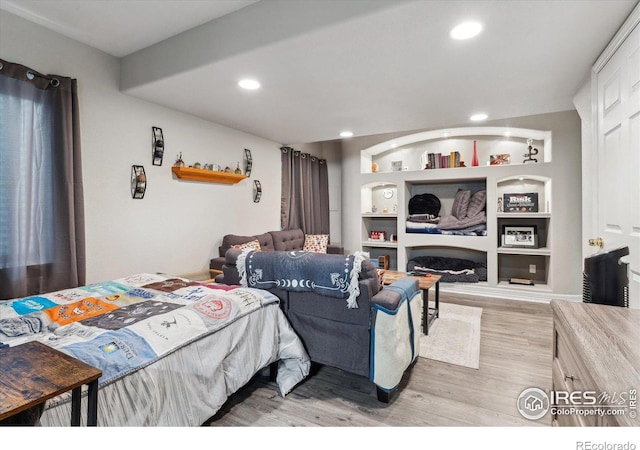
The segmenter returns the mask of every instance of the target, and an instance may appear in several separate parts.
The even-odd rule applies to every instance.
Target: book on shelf
[[[429,169],[452,168],[460,167],[460,161],[461,159],[459,151],[453,151],[448,154],[436,153],[428,153],[427,156],[428,165]]]

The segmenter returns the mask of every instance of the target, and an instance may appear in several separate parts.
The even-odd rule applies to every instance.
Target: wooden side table
[[[72,391],[71,426],[79,426],[81,411],[81,389],[84,384],[88,384],[88,403],[87,426],[97,426],[97,408],[98,380],[102,375],[102,371],[68,355],[39,342],[33,341],[13,347],[0,348],[0,420],[8,418],[66,392]]]
[[[439,285],[441,277],[440,275],[421,276],[411,276],[404,272],[386,270],[382,272],[383,280],[383,284],[388,285],[401,278],[407,277],[416,279],[419,283],[419,287],[422,291],[423,301],[422,322],[423,334],[428,335],[429,326],[435,319],[439,317]],[[429,289],[435,286],[435,308],[429,308]]]

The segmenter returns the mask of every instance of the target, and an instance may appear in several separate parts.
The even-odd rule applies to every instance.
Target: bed
[[[38,340],[102,370],[103,374],[99,381],[98,426],[198,426],[214,415],[231,395],[253,378],[255,374],[277,362],[276,380],[280,395],[284,396],[309,374],[310,360],[302,344],[280,309],[277,296],[263,290],[198,282],[157,274],[138,274],[123,278],[47,294],[0,302],[0,345],[14,346],[32,340]],[[48,401],[39,422],[44,426],[68,426],[71,408],[69,392]]]

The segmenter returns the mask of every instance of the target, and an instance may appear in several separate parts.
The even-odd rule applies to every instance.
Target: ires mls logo
[[[538,388],[528,388],[522,391],[517,400],[517,406],[518,410],[523,417],[529,420],[538,420],[546,415],[550,408],[550,399],[546,392]]]
[[[637,415],[637,389],[631,389],[624,391],[611,393],[603,391],[599,393],[593,390],[579,391],[552,390],[548,393],[538,388],[526,388],[519,396],[517,400],[517,409],[523,417],[530,420],[537,420],[543,417],[550,411],[554,417],[559,416],[611,416],[628,414],[633,420]]]

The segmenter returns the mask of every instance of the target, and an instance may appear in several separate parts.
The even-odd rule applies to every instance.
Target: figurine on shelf
[[[239,162],[237,162],[237,164],[236,168],[234,172],[236,174],[242,174],[242,172],[239,165]]]
[[[533,148],[532,145],[533,140],[531,139],[527,139],[528,151],[528,152],[524,154],[525,158],[522,163],[533,162],[537,163],[539,161],[535,158],[532,157],[536,155],[537,155],[539,151],[538,150],[537,148]]]
[[[182,159],[182,154],[181,151],[179,155],[178,155],[176,160],[174,164],[174,167],[184,167],[185,165],[184,161]]]

